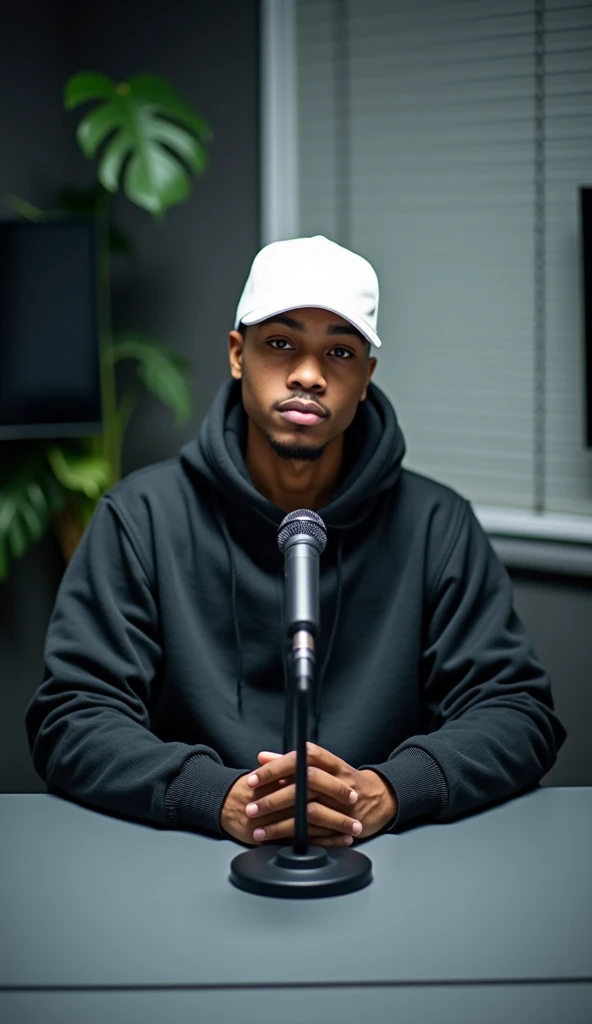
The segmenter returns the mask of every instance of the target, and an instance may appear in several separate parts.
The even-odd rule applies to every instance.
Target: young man
[[[283,558],[277,546],[277,528],[287,512],[303,507],[319,512],[327,526],[328,542],[320,561],[321,634],[318,640],[308,804],[311,836],[317,845],[348,845],[359,838],[425,821],[445,822],[535,786],[553,764],[566,733],[553,710],[550,686],[513,609],[510,581],[466,500],[442,484],[401,468],[405,444],[391,404],[371,380],[376,365],[378,284],[373,268],[362,258],[319,236],[275,243],[263,249],[253,263],[229,338],[231,380],[222,386],[195,440],[183,447],[178,458],[133,473],[104,496],[62,582],[47,635],[45,677],[27,709],[26,724],[35,767],[51,789],[108,811],[163,825],[203,830],[251,844],[289,839],[293,835],[295,754],[284,747],[284,684],[288,657],[283,616]]]

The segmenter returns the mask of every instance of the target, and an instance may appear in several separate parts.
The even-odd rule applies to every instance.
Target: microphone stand
[[[295,740],[296,762],[295,834],[292,847],[265,844],[237,855],[231,862],[230,880],[236,887],[255,894],[287,898],[310,898],[345,894],[362,888],[372,881],[372,863],[366,855],[346,847],[309,846],[307,813],[308,795],[307,750],[310,694],[313,688],[315,675],[315,624],[319,614],[303,614],[302,610],[311,599],[300,578],[292,591],[294,604],[300,603],[300,620],[297,614],[290,615],[288,629],[292,644],[292,692],[288,695],[293,711],[293,732]],[[310,536],[298,534],[287,540],[286,548],[300,544],[300,555],[308,556],[304,544],[312,543]],[[324,527],[318,515],[307,510],[299,510],[288,515],[279,528],[298,517],[312,517]],[[298,562],[297,551],[293,550],[294,560]],[[318,556],[314,562],[318,575]],[[307,561],[308,557],[301,557],[300,561]],[[315,592],[318,600],[318,587]]]
[[[314,637],[304,629],[294,634],[292,651],[293,659],[294,693],[295,703],[295,733],[296,765],[295,782],[296,788],[295,811],[295,833],[293,851],[295,855],[303,856],[308,854],[307,794],[308,789],[307,768],[307,748],[309,713],[309,696],[314,675]]]

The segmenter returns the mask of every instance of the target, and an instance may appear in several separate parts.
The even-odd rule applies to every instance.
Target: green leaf
[[[66,109],[70,110],[79,105],[92,99],[107,98],[111,95],[113,85],[111,80],[104,74],[92,72],[84,72],[73,75],[67,82],[64,89],[64,105]]]
[[[23,556],[48,531],[53,513],[63,507],[64,501],[63,491],[55,479],[42,449],[32,451],[11,474],[4,477],[0,492],[0,581],[6,579],[8,574],[10,557],[17,559]]]
[[[130,162],[126,178],[126,194],[131,201],[152,213],[158,215],[171,206],[183,202],[188,198],[190,190],[188,176],[179,163],[163,149],[152,147],[150,149],[133,156]]]
[[[205,172],[208,156],[206,147],[212,140],[211,130],[206,123],[162,76],[134,75],[127,81],[116,84],[105,76],[88,73],[76,75],[66,84],[65,105],[69,109],[91,99],[101,99],[105,102],[87,113],[78,124],[77,137],[83,153],[89,158],[95,157],[100,146],[105,145],[99,160],[97,175],[102,186],[109,192],[117,192],[121,186],[126,196],[137,205],[160,218],[170,206],[186,201],[191,191],[190,175],[200,175]]]
[[[9,548],[14,559],[22,557],[27,551],[31,545],[33,538],[32,534],[28,536],[28,532],[24,520],[25,516],[13,515],[9,524],[7,533]]]
[[[118,127],[122,116],[122,111],[118,109],[119,103],[106,105],[94,109],[85,116],[79,124],[77,131],[77,139],[84,154],[89,158],[94,156],[99,145],[104,141],[106,137]]]
[[[186,358],[140,332],[123,332],[115,337],[112,352],[113,362],[128,358],[135,359],[139,362],[137,372],[147,389],[160,401],[173,411],[178,425],[184,422],[191,416],[192,402],[189,381],[190,363]]]
[[[64,447],[52,446],[47,449],[47,456],[57,480],[68,490],[81,492],[89,498],[98,499],[103,491],[108,487],[110,478],[110,465],[105,456],[74,452]]]
[[[151,104],[158,113],[162,113],[184,124],[195,132],[197,136],[201,138],[204,143],[210,143],[213,139],[212,131],[203,118],[196,114],[189,104],[183,99],[163,76],[153,75],[137,75],[130,78],[129,83],[135,93],[143,96],[146,102]]]

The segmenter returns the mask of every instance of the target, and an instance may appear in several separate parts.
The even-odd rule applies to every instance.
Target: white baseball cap
[[[349,321],[369,341],[377,347],[381,347],[381,341],[376,332],[379,292],[378,279],[373,267],[366,259],[320,235],[273,242],[267,245],[256,255],[236,310],[235,330],[241,323],[248,326],[259,323],[273,316],[293,309],[311,307],[329,310]]]

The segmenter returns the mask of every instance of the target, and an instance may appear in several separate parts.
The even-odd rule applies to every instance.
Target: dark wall
[[[174,431],[170,412],[146,396],[130,425],[124,457],[124,472],[175,454],[182,440],[193,435],[222,380],[228,373],[227,336],[247,270],[258,246],[259,228],[258,3],[254,0],[227,0],[217,3],[172,0],[168,3],[106,0],[99,4],[70,2],[68,24],[69,71],[99,69],[117,80],[139,73],[164,74],[212,127],[214,138],[207,175],[196,182],[191,201],[168,212],[163,226],[156,226],[151,216],[123,199],[116,206],[118,220],[131,236],[137,252],[132,264],[118,262],[114,278],[114,319],[117,327],[139,327],[182,351],[194,361],[195,416],[182,432]],[[76,164],[80,169],[85,162],[80,155]]]
[[[538,656],[550,675],[556,710],[568,732],[568,736],[555,765],[544,780],[547,785],[592,785],[592,583],[591,579],[513,571],[512,575],[516,610],[526,627]]]
[[[0,218],[15,216],[1,202],[6,193],[13,193],[43,208],[51,205],[75,152],[66,115],[62,111],[61,95],[66,63],[66,41],[62,30],[59,5],[38,0],[25,0],[5,6],[2,12],[0,35]],[[22,721],[25,704],[41,675],[44,636],[61,570],[61,562],[56,546],[49,539],[16,566],[7,584],[0,584],[0,789],[36,790],[42,787],[30,763]],[[0,459],[4,449],[0,443]]]
[[[200,0],[169,0],[168,4],[107,0],[100,4],[23,0],[3,7],[0,32],[0,195],[12,191],[45,208],[52,205],[56,189],[66,183],[91,184],[92,171],[73,141],[80,110],[66,115],[61,108],[62,86],[68,75],[80,70],[98,70],[120,79],[138,73],[163,73],[211,125],[215,138],[206,177],[197,181],[190,202],[167,213],[164,224],[156,227],[151,216],[121,200],[117,216],[136,244],[136,257],[128,264],[119,261],[114,269],[114,317],[117,326],[142,328],[193,359],[195,411],[191,422],[177,430],[170,413],[150,398],[142,399],[127,435],[123,463],[124,473],[175,454],[181,444],[194,435],[218,387],[228,374],[227,335],[248,267],[258,246],[259,119],[258,114],[258,0],[226,0],[216,4]],[[44,637],[63,565],[54,538],[49,537],[14,566],[8,583],[0,586],[0,791],[29,791],[43,788],[30,763],[23,725],[23,711],[42,674]],[[0,207],[0,216],[14,216]]]

